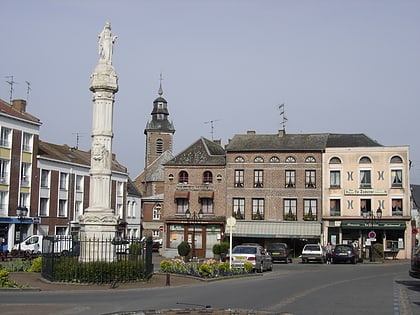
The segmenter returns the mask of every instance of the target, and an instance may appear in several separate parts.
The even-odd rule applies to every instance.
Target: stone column
[[[93,93],[93,109],[91,154],[90,185],[89,206],[79,218],[81,228],[80,231],[81,241],[80,261],[113,261],[115,257],[113,246],[109,242],[115,237],[118,218],[111,206],[112,145],[113,131],[113,106],[116,92],[118,91],[118,77],[112,65],[112,50],[115,39],[110,32],[111,28],[108,22],[99,37],[99,61],[91,77],[91,84],[90,89]],[[103,51],[104,39],[112,38],[111,47],[107,46],[108,52],[104,55]],[[102,240],[108,240],[107,243],[102,243]],[[90,242],[83,242],[88,239]]]

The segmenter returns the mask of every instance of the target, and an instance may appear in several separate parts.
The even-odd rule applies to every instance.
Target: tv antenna
[[[283,102],[282,104],[278,106],[279,112],[280,110],[280,115],[282,116],[281,127],[282,125],[282,130],[285,130],[285,126],[287,121],[288,121],[287,117],[285,115],[285,105]]]
[[[71,134],[76,135],[76,144],[75,149],[77,150],[79,147],[80,136],[81,138],[83,134],[84,136],[84,133],[80,133],[76,132],[77,133],[73,133]]]
[[[6,81],[10,86],[10,97],[9,99],[11,105],[12,103],[13,95],[14,87],[13,87],[15,83],[16,83],[18,82],[14,81],[14,76],[7,76],[4,78],[6,78],[10,79]]]
[[[31,83],[29,81],[25,81],[25,82],[27,86],[26,96],[26,100],[28,103],[29,94],[31,90]]]
[[[218,121],[220,120],[212,120],[204,122],[206,124],[210,124],[211,126],[211,137],[213,141],[214,139],[214,122]]]

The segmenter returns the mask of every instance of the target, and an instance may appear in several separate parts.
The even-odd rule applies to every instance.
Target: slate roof
[[[42,158],[55,160],[64,162],[77,164],[86,166],[90,167],[91,160],[91,156],[90,151],[83,151],[69,146],[65,144],[61,145],[50,143],[39,140],[38,147],[38,155]],[[127,173],[127,168],[117,162],[118,161],[113,158],[112,161],[112,171]]]
[[[164,169],[163,165],[174,157],[174,156],[171,151],[168,150],[164,152],[157,158],[147,167],[143,173],[146,173],[144,181],[149,182],[164,181]],[[142,177],[141,174],[138,176]]]
[[[413,201],[415,205],[419,210],[420,208],[420,185],[411,184],[411,189]]]
[[[363,134],[332,134],[328,133],[312,134],[286,134],[282,135],[274,134],[251,134],[235,135],[230,141],[226,147],[226,152],[240,152],[249,151],[249,152],[258,151],[323,151],[328,147],[364,147],[381,146],[380,144]]]
[[[202,137],[185,150],[166,163],[165,166],[190,165],[195,165],[222,166],[226,164],[225,152],[224,148],[215,142],[207,139]]]
[[[3,114],[9,115],[20,119],[24,119],[34,123],[41,124],[40,119],[30,114],[25,111],[22,112],[17,110],[10,104],[1,99],[0,100],[0,112]]]
[[[136,187],[131,179],[129,177],[127,184],[127,191],[128,195],[135,196],[137,196],[141,198],[141,194]]]

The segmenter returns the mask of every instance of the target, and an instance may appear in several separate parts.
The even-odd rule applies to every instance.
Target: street
[[[332,265],[311,263],[303,264],[296,262],[289,264],[275,264],[273,272],[266,272],[261,275],[218,281],[202,282],[192,286],[168,287],[149,289],[85,291],[28,292],[24,291],[0,292],[2,314],[104,314],[143,310],[203,308],[209,306],[213,309],[228,309],[262,311],[273,313],[288,312],[295,315],[302,314],[321,315],[336,314],[403,315],[420,314],[420,281],[408,276],[409,261],[378,264],[340,264]]]

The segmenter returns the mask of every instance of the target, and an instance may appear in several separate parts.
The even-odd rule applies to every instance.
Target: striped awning
[[[255,237],[280,238],[284,237],[289,238],[307,238],[320,237],[321,233],[321,222],[308,222],[284,221],[280,222],[260,221],[256,220],[250,221],[245,221],[237,220],[233,230],[232,236],[241,237]],[[226,227],[225,234],[230,235],[230,228]]]

